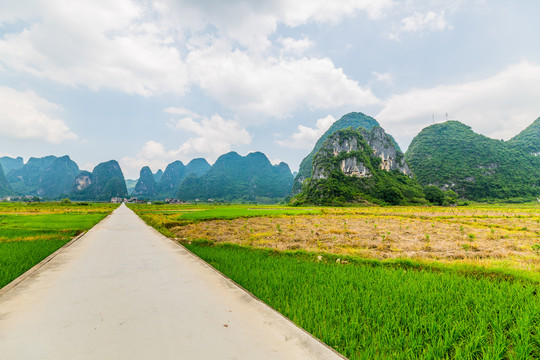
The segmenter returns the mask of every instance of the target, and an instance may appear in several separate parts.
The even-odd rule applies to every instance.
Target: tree
[[[444,192],[436,186],[432,185],[428,185],[424,187],[423,191],[426,199],[432,203],[436,205],[442,205],[444,204],[445,196]]]

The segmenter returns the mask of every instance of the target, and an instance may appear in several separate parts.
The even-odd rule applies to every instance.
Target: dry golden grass
[[[540,207],[534,206],[495,206],[455,208],[412,207],[334,208],[322,208],[322,215],[302,215],[270,218],[266,217],[207,221],[171,228],[172,232],[181,240],[202,239],[282,250],[297,249],[356,255],[371,258],[406,258],[470,263],[489,266],[508,266],[521,269],[540,270]]]

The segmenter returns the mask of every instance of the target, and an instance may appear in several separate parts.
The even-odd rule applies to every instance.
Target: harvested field
[[[279,217],[258,217],[205,221],[169,228],[176,238],[185,241],[203,239],[224,243],[229,243],[282,250],[296,249],[354,255],[378,259],[397,258],[474,262],[489,265],[501,265],[530,270],[540,270],[540,208],[536,206],[484,206],[461,208],[394,207],[390,208],[322,208],[322,214],[302,215]]]

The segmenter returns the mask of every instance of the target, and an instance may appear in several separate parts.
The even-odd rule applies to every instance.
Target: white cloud
[[[127,156],[120,160],[123,170],[132,177],[138,175],[138,171],[144,166],[149,166],[154,172],[158,169],[165,169],[166,165],[179,159],[185,163],[196,157],[203,157],[212,163],[221,155],[230,151],[234,145],[245,145],[251,143],[252,135],[236,121],[225,119],[216,114],[209,117],[203,116],[183,108],[171,108],[165,108],[165,112],[181,116],[170,122],[169,126],[174,130],[196,134],[184,142],[177,149],[168,149],[161,143],[153,140],[147,141],[135,157]]]
[[[336,68],[329,58],[302,58],[295,60],[276,58],[257,58],[239,50],[232,51],[222,42],[216,42],[212,46],[191,52],[187,59],[190,72],[199,86],[227,107],[236,111],[243,117],[253,118],[253,115],[263,115],[281,118],[287,116],[293,111],[300,108],[317,109],[326,109],[339,107],[344,105],[363,106],[377,103],[378,100],[369,89],[364,89],[354,80],[346,76],[341,68]]]
[[[214,26],[222,36],[250,47],[256,51],[269,46],[268,36],[274,32],[279,23],[294,27],[308,23],[336,23],[347,17],[352,17],[363,11],[367,13],[370,18],[377,19],[383,16],[386,9],[390,8],[394,2],[390,0],[337,0],[333,1],[319,0],[262,0],[254,1],[232,0],[226,2],[218,0],[210,1],[188,0],[163,0],[160,4],[161,13],[172,18],[174,22],[182,24],[196,31],[205,29],[208,24]]]
[[[10,19],[4,18],[4,22],[13,21],[30,17],[34,20],[23,31],[5,34],[0,40],[0,60],[9,68],[72,86],[82,85],[94,90],[108,88],[132,94],[149,95],[164,92],[184,93],[187,85],[187,74],[178,49],[174,47],[171,31],[164,24],[157,22],[151,23],[145,21],[145,16],[149,16],[148,9],[129,0],[99,0],[91,1],[38,2],[35,9],[29,5],[29,15],[12,10]]]
[[[444,10],[439,12],[431,11],[424,13],[416,12],[412,15],[404,18],[399,26],[395,27],[393,32],[390,35],[390,39],[399,40],[402,33],[420,33],[441,31],[453,28],[446,19],[446,14]]]
[[[53,143],[59,143],[65,140],[76,139],[77,137],[62,120],[55,118],[52,114],[61,108],[57,105],[50,102],[31,91],[22,92],[8,87],[0,87],[0,118],[1,136],[7,138],[37,140]]]
[[[250,143],[252,139],[252,135],[237,122],[233,120],[228,120],[223,118],[217,114],[207,117],[191,113],[191,116],[186,116],[174,121],[172,127],[177,130],[181,130],[196,134],[196,136],[189,139],[182,144],[174,153],[178,155],[199,154],[204,154],[208,155],[210,159],[214,159],[218,156],[231,150],[232,145],[245,145]]]
[[[287,25],[294,26],[308,22],[331,23],[337,22],[348,16],[354,16],[360,11],[364,11],[373,19],[377,19],[383,16],[385,10],[393,5],[392,0],[339,0],[335,1],[317,0],[284,0],[280,2],[281,10],[281,16]]]
[[[336,120],[333,116],[329,115],[325,117],[317,120],[314,129],[303,125],[299,125],[296,132],[288,139],[282,140],[276,140],[276,143],[282,146],[295,149],[312,149],[317,140],[323,135]]]
[[[281,44],[282,49],[281,50],[281,55],[295,55],[297,56],[302,55],[308,50],[314,46],[314,42],[306,38],[298,39],[287,37],[288,38],[278,37],[277,42]]]
[[[540,96],[540,65],[533,64],[528,62],[521,62],[485,79],[457,84],[439,86],[428,89],[414,89],[403,94],[393,96],[384,102],[384,108],[376,117],[390,133],[395,135],[401,143],[406,143],[423,128],[431,124],[433,113],[438,122],[445,120],[445,114],[448,113],[450,119],[456,119],[472,127],[475,131],[497,139],[508,139],[518,133],[540,116],[540,104],[538,100]]]
[[[11,70],[22,72],[71,86],[83,86],[96,91],[106,88],[127,93],[147,96],[163,93],[183,94],[193,85],[198,86],[229,109],[249,114],[261,112],[263,116],[283,117],[300,108],[327,109],[346,105],[361,106],[377,102],[376,96],[349,77],[328,58],[310,58],[302,57],[314,44],[308,38],[270,38],[279,23],[295,26],[311,22],[323,23],[340,21],[344,16],[353,16],[362,10],[375,19],[391,4],[391,0],[345,0],[330,2],[319,0],[264,0],[256,2],[233,0],[229,2],[185,0],[181,1],[165,0],[154,2],[137,2],[130,0],[99,0],[88,2],[73,0],[62,2],[39,2],[26,13],[12,3],[0,19],[4,24],[22,19],[29,22],[23,30],[18,28],[0,37],[0,63]]]

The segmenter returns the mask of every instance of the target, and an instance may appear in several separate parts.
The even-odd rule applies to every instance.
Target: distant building
[[[118,197],[114,197],[112,198],[111,199],[111,203],[121,203],[125,200],[122,198]]]

